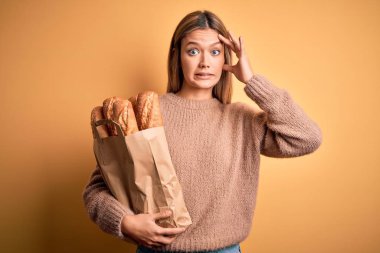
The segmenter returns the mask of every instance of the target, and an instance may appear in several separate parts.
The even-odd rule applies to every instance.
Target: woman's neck
[[[176,93],[175,94],[183,98],[195,100],[205,100],[212,99],[212,88],[210,89],[199,89],[189,90],[182,88],[181,90]]]

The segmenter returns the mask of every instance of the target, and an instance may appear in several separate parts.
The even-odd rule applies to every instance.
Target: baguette
[[[103,114],[105,118],[109,120],[113,120],[113,104],[117,101],[121,101],[122,99],[122,98],[115,96],[107,98],[103,102]],[[109,130],[111,135],[115,136],[117,135],[117,131],[115,126],[113,125],[115,124],[108,123],[107,126]]]
[[[144,91],[146,92],[141,92],[135,96],[133,96],[128,99],[132,104],[136,118],[137,123],[139,130],[142,130],[155,127],[163,126],[163,122],[159,104],[158,94],[152,91]]]
[[[134,112],[133,107],[130,101],[126,100],[118,100],[113,103],[113,112],[112,116],[114,121],[120,124],[121,127],[123,132],[124,136],[127,136],[136,132],[139,131],[136,120]]]
[[[104,119],[103,110],[102,106],[97,106],[95,107],[94,107],[91,113],[91,123],[94,123],[99,120]],[[106,126],[105,125],[101,125],[95,128],[96,131],[98,131],[99,135],[100,138],[104,138],[109,137],[109,132]],[[93,138],[95,139],[95,133],[93,131]],[[91,130],[94,131],[93,129]]]

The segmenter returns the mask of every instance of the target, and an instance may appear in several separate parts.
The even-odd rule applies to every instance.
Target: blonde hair
[[[167,92],[177,93],[182,87],[184,78],[181,66],[181,41],[187,34],[197,29],[213,29],[225,37],[228,38],[227,30],[220,18],[219,18],[213,13],[207,10],[202,11],[198,10],[187,14],[179,23],[176,28],[171,40],[168,58],[168,75]],[[223,70],[220,78],[217,84],[213,87],[212,94],[213,97],[218,99],[223,104],[231,104],[232,88],[231,72]],[[224,52],[225,64],[231,64],[231,49],[229,48],[224,43]]]

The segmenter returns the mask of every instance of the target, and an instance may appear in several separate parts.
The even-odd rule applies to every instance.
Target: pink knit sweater
[[[173,243],[162,247],[161,250],[172,251],[195,251],[219,249],[243,241],[249,234],[252,225],[259,179],[260,155],[281,158],[302,156],[314,152],[322,143],[322,132],[318,125],[306,115],[302,108],[294,101],[286,90],[275,86],[262,75],[255,74],[243,88],[246,93],[263,111],[258,112],[248,105],[241,102],[222,104],[215,98],[204,100],[193,100],[180,97],[171,92],[159,96],[159,100],[169,149],[176,172],[182,188],[186,205],[193,222],[184,233],[180,234]],[[83,193],[84,203],[91,219],[104,231],[125,240],[120,227],[123,216],[128,212],[110,193],[101,176],[97,165]]]

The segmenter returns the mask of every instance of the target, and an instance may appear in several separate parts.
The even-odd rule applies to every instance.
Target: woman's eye
[[[195,49],[191,49],[187,51],[191,54],[189,55],[196,55],[191,52],[197,51],[199,51]],[[213,55],[219,55],[220,54],[220,50],[212,50],[212,52],[216,52],[215,51],[218,53],[213,53]]]
[[[187,51],[190,52],[190,54],[191,55],[195,55],[191,53],[193,50],[194,52],[195,50],[196,49],[191,49]]]
[[[220,50],[212,50],[214,51],[218,51],[219,53],[215,54],[217,55],[221,54],[220,53]]]

